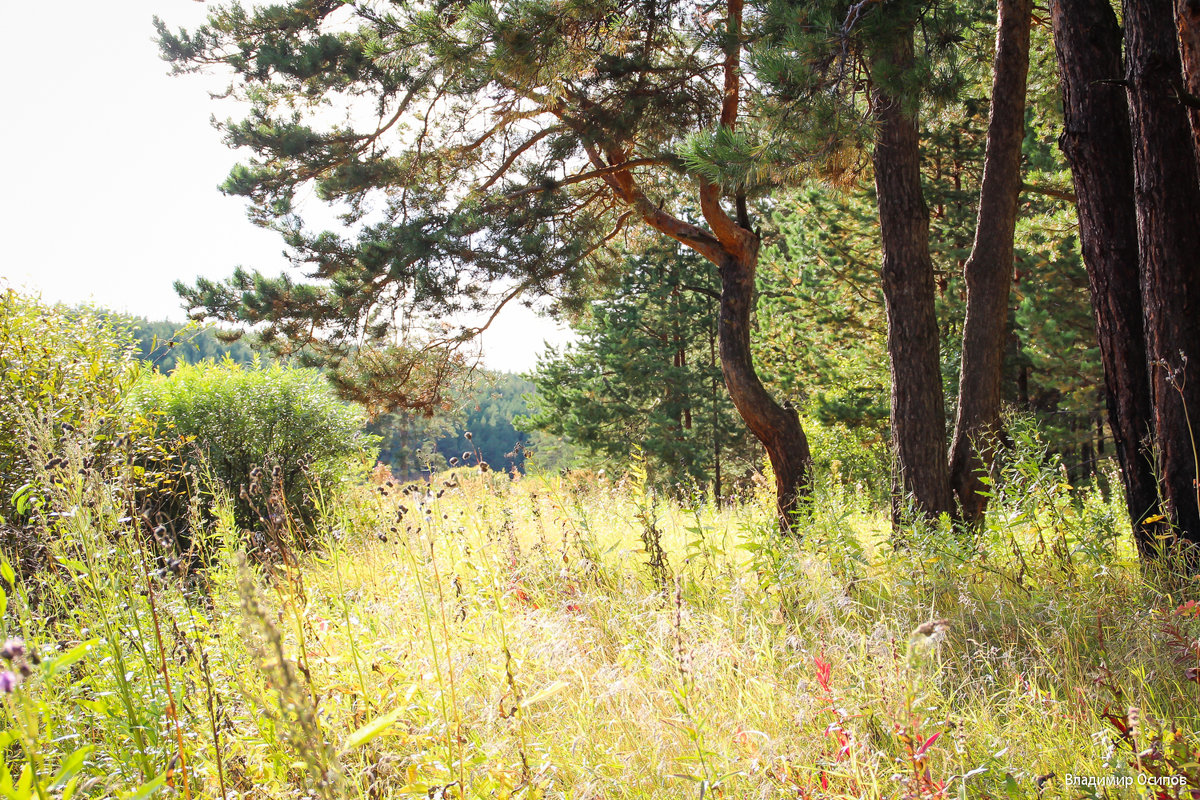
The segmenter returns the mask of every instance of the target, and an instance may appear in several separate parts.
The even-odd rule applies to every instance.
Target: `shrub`
[[[97,439],[98,451],[121,435],[127,426],[121,411],[120,397],[135,382],[139,369],[133,357],[135,345],[127,330],[96,311],[43,306],[37,299],[7,289],[0,293],[0,376],[5,390],[0,393],[0,523],[14,521],[19,515],[13,501],[19,489],[35,480],[34,458],[50,460],[55,454],[32,449],[31,428],[36,426],[50,431],[50,450],[57,450],[64,436],[77,429],[86,430]]]
[[[159,417],[159,432],[189,441],[192,462],[203,460],[203,467],[229,491],[235,503],[235,518],[240,528],[258,528],[264,504],[240,490],[243,486],[264,485],[269,489],[280,484],[288,504],[306,527],[311,527],[316,511],[308,493],[312,485],[333,483],[346,476],[349,467],[374,440],[362,433],[362,413],[340,401],[319,372],[276,365],[247,367],[227,360],[221,363],[180,364],[169,376],[149,375],[130,395],[135,409]],[[263,477],[253,481],[251,472],[261,468]]]

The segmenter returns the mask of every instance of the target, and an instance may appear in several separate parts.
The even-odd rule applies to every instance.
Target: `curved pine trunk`
[[[731,256],[719,265],[721,288],[718,330],[719,353],[722,372],[733,404],[754,435],[764,445],[775,475],[778,512],[782,531],[791,531],[791,518],[799,500],[809,489],[811,457],[807,440],[796,412],[777,403],[763,386],[754,367],[751,352],[750,324],[754,301],[757,253],[740,257]]]
[[[1008,328],[1008,309],[1014,265],[1014,239],[1021,183],[1021,156],[1029,59],[1031,0],[999,0],[991,106],[975,238],[964,272],[967,293],[957,411],[949,459],[950,480],[966,521],[976,523],[983,519],[987,500],[982,476],[991,460],[993,445],[1000,432],[1003,364]]]

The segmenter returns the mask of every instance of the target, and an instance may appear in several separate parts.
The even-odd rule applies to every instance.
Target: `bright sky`
[[[0,48],[0,104],[8,121],[0,125],[0,151],[5,154],[4,182],[0,196],[0,277],[15,287],[36,291],[48,302],[91,303],[155,319],[183,320],[184,314],[171,284],[203,275],[219,280],[240,264],[272,275],[287,266],[277,234],[254,227],[245,217],[241,200],[224,196],[216,189],[237,159],[208,122],[212,114],[224,118],[233,112],[208,96],[223,84],[195,76],[173,77],[158,56],[151,19],[157,14],[174,27],[194,27],[204,19],[207,6],[194,0],[122,0],[110,3],[69,0],[58,3],[5,3]],[[483,337],[484,362],[493,369],[520,371],[532,368],[545,340],[563,341],[568,335],[551,321],[516,306],[502,314]]]

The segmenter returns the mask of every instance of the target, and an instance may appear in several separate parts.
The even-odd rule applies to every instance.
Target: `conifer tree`
[[[1200,237],[1200,172],[1186,108],[1180,99],[1181,64],[1171,0],[1127,0],[1124,4],[1125,80],[1128,96],[1133,149],[1134,196],[1136,204],[1141,295],[1148,369],[1164,511],[1184,542],[1200,546],[1200,481],[1196,424],[1200,417],[1200,382],[1196,375],[1200,357]],[[1194,548],[1190,554],[1193,566],[1200,565],[1200,556]]]
[[[1032,0],[998,0],[996,43],[987,143],[980,189],[980,199],[973,248],[963,270],[967,291],[956,421],[950,447],[950,480],[964,518],[973,523],[981,522],[987,499],[982,476],[991,460],[992,444],[1000,434],[1004,360],[1009,334],[1008,306],[1014,268],[1014,247],[1021,182],[1022,143],[1025,137],[1026,92],[1029,61]]]
[[[930,215],[921,180],[921,104],[962,84],[954,69],[956,49],[976,9],[965,3],[912,0],[892,3],[800,3],[777,0],[770,5],[776,24],[771,47],[761,59],[763,76],[783,97],[810,100],[838,92],[847,98],[844,108],[858,118],[840,121],[841,129],[873,132],[871,152],[881,235],[881,283],[887,309],[896,510],[909,497],[923,515],[934,516],[955,511],[946,447],[945,402],[941,377],[935,270],[930,247]],[[998,427],[999,399],[1019,173],[1029,35],[1029,3],[1024,0],[1000,0],[994,80],[1000,102],[992,106],[991,179],[983,182],[978,244],[969,282],[977,285],[974,316],[966,328],[963,391],[958,404],[966,413],[956,445],[959,469],[972,477],[980,464],[971,458],[971,438]],[[979,482],[961,482],[973,517],[982,509]],[[835,124],[828,135],[840,135]]]
[[[623,266],[615,245],[637,225],[675,239],[716,265],[720,274],[719,351],[724,380],[735,407],[767,452],[776,476],[780,513],[784,518],[808,483],[809,448],[797,415],[774,400],[760,381],[751,356],[749,333],[760,239],[748,201],[796,178],[802,155],[786,130],[761,128],[744,110],[758,101],[759,84],[744,77],[743,0],[705,6],[648,0],[467,2],[350,4],[335,0],[297,0],[252,11],[237,5],[218,7],[197,31],[173,33],[157,22],[164,53],[182,72],[220,65],[234,72],[230,94],[251,104],[247,118],[222,124],[228,144],[254,154],[224,184],[225,191],[250,199],[252,218],[283,233],[305,282],[239,271],[228,282],[179,287],[196,315],[263,326],[264,335],[345,366],[340,374],[347,393],[387,395],[388,404],[436,402],[436,395],[409,396],[410,376],[424,374],[436,384],[449,367],[446,361],[415,356],[411,349],[363,349],[363,343],[392,344],[404,310],[416,306],[442,313],[463,308],[493,308],[529,291],[564,297]],[[318,199],[339,208],[346,231],[314,231],[307,227],[295,198],[310,188]],[[671,208],[682,184],[699,207],[705,224],[693,224]]]
[[[1143,557],[1152,553],[1162,525],[1144,522],[1156,516],[1158,493],[1153,461],[1147,447],[1154,435],[1142,313],[1131,137],[1126,94],[1122,85],[1122,30],[1109,0],[1055,0],[1050,7],[1061,85],[1064,120],[1061,147],[1071,168],[1078,200],[1079,236],[1088,274],[1099,347],[1103,362],[1107,411],[1135,540]]]
[[[718,301],[718,279],[710,264],[687,250],[659,246],[630,259],[617,285],[589,304],[575,326],[580,341],[542,358],[532,378],[537,389],[531,415],[522,423],[564,437],[594,454],[598,460],[623,469],[636,449],[644,455],[651,481],[666,486],[710,485],[716,498],[723,496],[722,469],[732,454],[747,455],[746,437],[726,393],[720,390],[720,368],[716,352],[715,307]]]

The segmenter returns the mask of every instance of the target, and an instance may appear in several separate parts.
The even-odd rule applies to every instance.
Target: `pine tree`
[[[598,461],[623,469],[638,450],[644,455],[649,478],[661,486],[686,488],[695,485],[711,485],[715,497],[722,497],[722,466],[733,454],[746,455],[746,437],[727,395],[720,388],[720,366],[717,359],[714,308],[718,301],[718,279],[710,264],[680,248],[657,247],[631,258],[618,283],[589,305],[575,325],[580,341],[542,358],[532,378],[537,388],[532,413],[523,423],[562,437],[591,452]]]
[[[760,240],[748,202],[798,178],[796,137],[745,112],[759,103],[761,84],[746,78],[742,0],[711,7],[643,0],[481,3],[353,5],[334,0],[295,0],[266,8],[218,7],[195,33],[172,33],[158,22],[163,53],[183,72],[221,64],[234,72],[230,95],[251,104],[247,119],[222,124],[228,144],[252,151],[251,161],[233,170],[223,189],[250,199],[252,218],[283,233],[305,281],[239,271],[225,284],[206,281],[179,287],[196,315],[260,326],[266,339],[339,365],[335,376],[348,396],[394,405],[433,406],[444,400],[437,387],[457,364],[440,349],[403,339],[407,308],[418,307],[440,315],[462,308],[494,308],[526,292],[577,298],[597,277],[624,267],[615,244],[638,228],[652,230],[686,245],[718,267],[721,281],[717,335],[724,382],[739,413],[766,449],[775,473],[782,523],[807,485],[810,457],[798,416],[771,398],[756,372],[749,344]],[[312,232],[305,226],[295,198],[310,186],[318,199],[339,208],[347,231]],[[680,185],[699,206],[705,225],[693,224],[675,210]],[[453,345],[459,333],[439,337]]]

